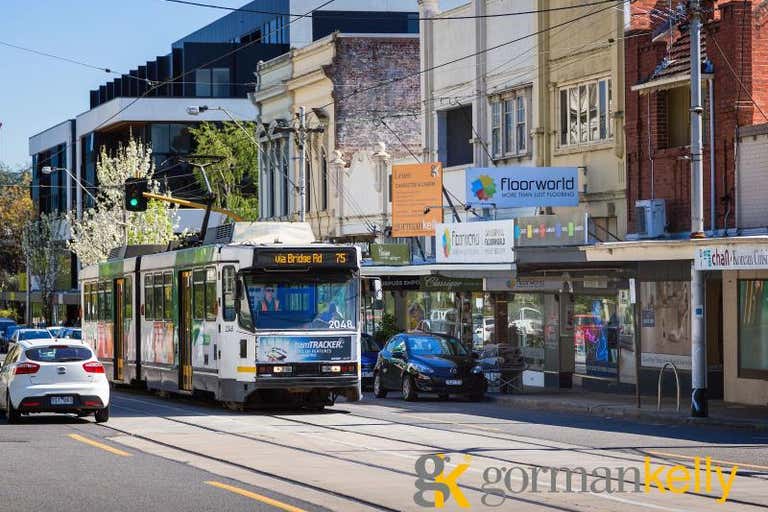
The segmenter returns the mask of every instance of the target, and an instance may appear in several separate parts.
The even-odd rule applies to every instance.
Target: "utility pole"
[[[300,155],[300,159],[299,200],[300,204],[299,211],[299,219],[301,222],[305,222],[306,212],[306,140],[307,136],[306,129],[306,122],[305,107],[300,105],[299,114],[298,143]]]
[[[701,101],[701,28],[702,24],[700,0],[690,0],[690,17],[691,105],[690,113],[691,121],[691,239],[704,238],[703,215],[702,119],[703,115],[703,107]],[[707,390],[707,373],[704,300],[705,296],[705,285],[703,272],[697,270],[692,262],[691,271],[691,295],[692,315],[691,320],[692,352],[692,394],[691,417],[708,417]]]

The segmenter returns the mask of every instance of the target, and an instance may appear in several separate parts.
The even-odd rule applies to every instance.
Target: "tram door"
[[[113,327],[114,367],[114,381],[122,381],[124,377],[124,357],[125,359],[124,334],[125,306],[125,279],[115,279],[114,298],[115,296],[115,314]]]
[[[192,374],[191,355],[192,333],[192,271],[182,271],[180,275],[179,304],[179,390],[192,391]]]

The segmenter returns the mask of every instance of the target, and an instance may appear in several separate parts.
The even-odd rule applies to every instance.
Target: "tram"
[[[138,246],[121,248],[119,256],[84,268],[80,275],[83,339],[93,348],[113,383],[144,386],[154,391],[211,396],[236,408],[249,403],[286,403],[321,408],[342,396],[351,401],[360,400],[360,250],[356,247],[316,243],[307,223],[233,223],[208,230],[203,245],[175,250],[160,250],[156,247]]]

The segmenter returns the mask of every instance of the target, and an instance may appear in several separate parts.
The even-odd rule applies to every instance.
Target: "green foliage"
[[[4,309],[0,308],[0,318],[9,318],[18,321],[20,320],[20,318],[16,311],[11,309]]]
[[[259,159],[258,149],[252,138],[233,122],[216,123],[204,122],[196,128],[190,128],[190,133],[194,136],[197,154],[223,157],[221,161],[206,166],[206,172],[216,197],[216,205],[233,211],[247,220],[258,220],[258,177]],[[252,122],[241,122],[240,125],[248,132],[255,135],[256,124]],[[196,177],[201,187],[205,190],[205,182],[201,173],[196,169]]]
[[[376,342],[381,346],[392,336],[402,331],[397,327],[395,317],[389,313],[384,313],[378,330],[373,335]]]

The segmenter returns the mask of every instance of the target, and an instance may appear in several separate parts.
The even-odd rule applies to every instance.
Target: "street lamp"
[[[96,202],[96,198],[87,188],[83,186],[79,179],[66,168],[61,167],[43,166],[41,170],[44,175],[49,175],[56,171],[63,171],[73,179],[78,186],[79,186]]]
[[[255,145],[261,157],[261,148],[260,144],[253,134],[249,131],[226,109],[220,106],[214,107],[210,107],[206,105],[200,105],[198,106],[188,106],[186,109],[188,115],[196,116],[209,110],[217,110],[222,112],[230,118],[240,130],[244,132]]]

